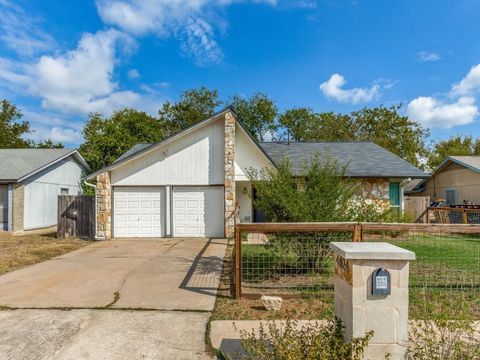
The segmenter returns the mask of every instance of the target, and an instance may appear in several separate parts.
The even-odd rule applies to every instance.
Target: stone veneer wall
[[[225,192],[225,215],[224,213],[225,221],[225,236],[228,238],[234,236],[235,218],[235,168],[234,164],[235,152],[235,133],[236,123],[235,116],[230,111],[225,114],[224,132],[225,172],[224,190]]]
[[[97,202],[97,223],[96,236],[99,238],[111,239],[111,195],[112,191],[110,177],[110,173],[108,172],[97,175],[97,188],[96,192]]]
[[[13,222],[12,231],[16,232],[24,230],[24,183],[18,184],[13,184],[13,199],[12,204],[13,208],[12,221]]]
[[[363,199],[371,200],[373,202],[383,206],[390,206],[389,197],[389,185],[390,181],[388,179],[376,178],[372,179],[365,179],[361,181],[360,189],[357,194],[359,196]]]

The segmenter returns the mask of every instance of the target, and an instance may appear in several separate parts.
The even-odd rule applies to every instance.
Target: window
[[[61,188],[60,193],[62,195],[69,195],[69,189],[67,188]]]
[[[450,189],[446,191],[446,203],[447,205],[451,205],[456,203],[456,190],[454,189]]]

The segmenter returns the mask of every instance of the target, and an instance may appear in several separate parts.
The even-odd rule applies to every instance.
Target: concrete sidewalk
[[[16,271],[0,276],[0,306],[15,308],[102,308],[106,307],[119,308],[178,310],[212,311],[226,247],[226,240],[188,239],[168,239],[154,240],[130,239],[99,242],[56,258]]]
[[[108,310],[1,310],[0,315],[0,359],[43,360],[66,360],[89,359],[93,360],[174,359],[212,359],[211,355],[205,352],[204,336],[209,313],[156,311]]]

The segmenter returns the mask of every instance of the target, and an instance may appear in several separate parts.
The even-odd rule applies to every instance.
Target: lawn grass
[[[415,252],[417,259],[410,264],[410,318],[436,317],[445,314],[454,318],[458,316],[480,319],[480,236],[415,234],[411,235],[400,234],[365,237],[364,241],[388,242]],[[218,297],[214,314],[215,319],[280,319],[293,312],[297,313],[300,319],[324,318],[333,307],[333,260],[327,261],[321,273],[299,273],[297,268],[298,260],[294,254],[287,252],[283,254],[276,252],[261,244],[244,244],[242,246],[242,285],[244,294],[277,294],[285,297],[284,310],[278,313],[270,313],[262,309],[261,301],[245,298],[238,301],[227,295]],[[229,271],[232,265],[229,258],[229,263],[223,267]],[[287,298],[293,294],[298,295],[295,299]]]
[[[60,239],[56,238],[55,234],[41,235],[35,235],[31,234],[25,235],[12,235],[8,233],[0,234],[0,274],[6,273],[30,265],[47,260],[54,257],[64,254],[90,244],[91,241],[76,239]]]

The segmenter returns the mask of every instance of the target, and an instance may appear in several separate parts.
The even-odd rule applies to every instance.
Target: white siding
[[[33,177],[25,181],[24,198],[24,229],[26,230],[52,226],[57,224],[57,202],[62,188],[69,188],[69,195],[76,195],[81,193],[82,167],[71,157],[57,163],[37,174]]]
[[[273,165],[266,156],[249,136],[245,132],[238,123],[236,126],[236,138],[235,161],[235,180],[240,181],[249,180],[247,176],[247,171],[251,168],[259,170],[265,167]]]
[[[8,230],[8,185],[0,185],[0,230]]]
[[[224,129],[222,121],[216,121],[193,132],[188,133],[172,142],[164,145],[119,167],[111,172],[112,185],[133,186],[184,185],[218,185],[224,183]]]

